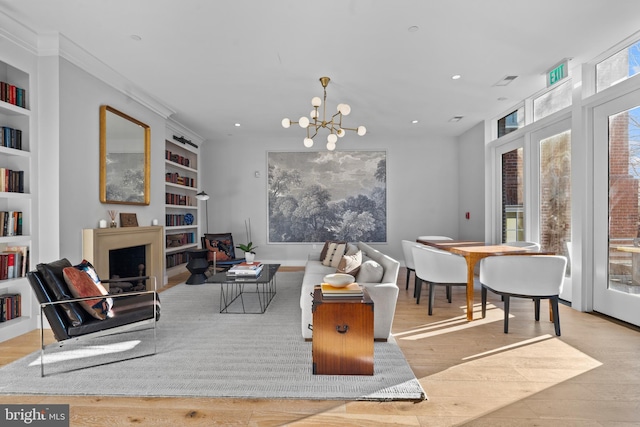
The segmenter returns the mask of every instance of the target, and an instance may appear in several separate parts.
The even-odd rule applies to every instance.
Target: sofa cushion
[[[344,273],[353,275],[355,277],[359,270],[362,263],[362,252],[358,250],[355,254],[351,255],[344,254],[337,268],[337,273]]]
[[[63,269],[73,265],[65,258],[49,263],[44,263],[38,264],[36,268],[41,275],[49,289],[58,301],[72,299],[74,298],[69,289],[64,279],[63,273]],[[78,303],[65,303],[60,304],[71,326],[79,326],[85,321],[92,318]]]
[[[357,282],[364,283],[380,283],[383,277],[384,273],[384,269],[380,264],[373,260],[367,260],[362,263],[356,278]]]
[[[320,254],[320,261],[324,261],[327,255],[328,250],[332,243],[337,244],[347,244],[347,242],[343,241],[333,241],[329,240],[325,242]]]
[[[93,266],[84,259],[81,264],[71,267],[67,267],[63,269],[63,275],[66,282],[72,295],[77,298],[83,298],[109,294],[101,283],[99,278]],[[97,319],[103,320],[114,315],[111,311],[114,301],[110,298],[97,298],[80,302],[80,304],[89,314]]]
[[[332,267],[337,268],[345,252],[346,247],[346,243],[342,242],[331,242],[326,252],[326,256],[323,258],[322,263],[323,265]]]
[[[356,245],[352,243],[347,243],[347,245],[345,255],[354,255],[360,250],[357,245]]]

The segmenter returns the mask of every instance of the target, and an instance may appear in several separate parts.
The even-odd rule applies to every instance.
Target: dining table
[[[465,257],[467,265],[467,280],[466,293],[467,321],[473,321],[474,289],[474,273],[476,264],[482,259],[491,256],[512,255],[532,253],[530,249],[502,244],[493,244],[477,241],[451,240],[429,240],[417,239],[415,242]]]

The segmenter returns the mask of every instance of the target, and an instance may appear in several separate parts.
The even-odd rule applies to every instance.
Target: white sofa
[[[358,241],[357,246],[362,252],[363,261],[372,260],[379,264],[384,269],[380,283],[364,283],[359,281],[356,275],[356,281],[366,288],[374,304],[374,339],[381,341],[386,341],[390,335],[399,289],[396,283],[400,265],[398,261],[395,260],[364,243]],[[319,253],[308,256],[301,290],[300,303],[302,311],[301,319],[302,333],[303,338],[308,340],[312,338],[312,327],[313,319],[312,315],[313,289],[322,282],[325,275],[337,272],[336,268],[323,265]]]

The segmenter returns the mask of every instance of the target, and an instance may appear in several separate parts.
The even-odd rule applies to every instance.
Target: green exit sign
[[[555,84],[563,79],[568,76],[568,61],[564,61],[557,65],[548,71],[547,76],[547,88]]]

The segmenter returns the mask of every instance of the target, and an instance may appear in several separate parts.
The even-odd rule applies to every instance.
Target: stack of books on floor
[[[231,267],[227,272],[227,277],[242,278],[249,279],[253,278],[253,279],[257,278],[260,274],[262,270],[264,265],[259,262],[255,262],[251,264],[245,262],[238,264]]]
[[[330,285],[326,283],[321,283],[321,290],[324,298],[341,298],[358,299],[362,299],[364,295],[363,287],[356,283],[352,283],[343,287],[335,287]]]

